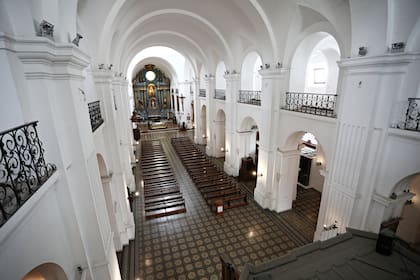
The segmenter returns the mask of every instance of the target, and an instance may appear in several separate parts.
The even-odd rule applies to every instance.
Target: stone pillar
[[[257,182],[254,194],[255,200],[264,208],[276,209],[278,207],[274,207],[275,202],[273,198],[273,194],[276,188],[274,175],[274,169],[276,145],[277,134],[277,122],[279,115],[281,96],[283,96],[288,84],[288,71],[284,69],[275,68],[277,69],[269,69],[259,70],[262,78],[261,109],[264,115],[263,121],[258,129],[260,134],[259,145],[259,151],[257,173]]]
[[[71,246],[71,251],[69,255],[73,257],[74,266],[79,265],[83,267],[87,273],[87,278],[94,279],[114,279],[119,273],[113,240],[98,168],[88,109],[84,93],[84,70],[89,64],[89,57],[73,44],[57,43],[45,38],[14,38],[4,35],[0,35],[0,43],[17,64],[16,79],[20,79],[18,93],[22,107],[29,110],[23,110],[26,121],[39,120],[38,131],[42,138],[46,161],[56,164],[59,177],[54,195],[62,210],[55,214],[60,216],[66,226],[66,236]],[[35,248],[39,244],[31,244]]]
[[[214,153],[214,149],[215,145],[214,140],[212,137],[213,133],[213,118],[215,117],[214,106],[214,101],[215,81],[215,76],[210,74],[209,76],[205,78],[206,88],[206,127],[206,154],[209,156],[215,156]]]
[[[201,144],[202,138],[202,133],[201,116],[201,112],[199,95],[200,85],[200,81],[199,77],[195,77],[194,79],[193,77],[193,88],[194,96],[193,94],[194,106],[194,143],[199,144]]]
[[[127,187],[131,187],[130,191],[135,191],[134,179],[131,171],[128,153],[128,144],[123,135],[124,131],[120,114],[125,116],[124,112],[122,112],[123,108],[118,109],[118,104],[117,100],[119,100],[121,81],[114,79],[114,73],[109,70],[101,70],[92,72],[98,95],[101,102],[101,110],[103,110],[103,116],[105,120],[103,133],[107,156],[109,160],[108,164],[113,173],[112,182],[116,189],[114,193],[114,200],[119,204],[118,215],[122,219],[123,229],[119,232],[123,245],[128,244],[128,240],[134,238],[134,217],[130,210],[128,199]],[[120,109],[121,113],[118,112]]]
[[[339,62],[341,83],[339,87],[340,101],[336,134],[336,145],[323,193],[317,227],[316,238],[320,237],[323,233],[322,224],[330,225],[336,222],[339,232],[345,232],[346,227],[350,227],[363,230],[373,227],[367,223],[370,211],[377,211],[377,205],[385,202],[374,198],[374,193],[378,193],[385,197],[389,196],[390,186],[386,189],[391,177],[385,182],[381,182],[381,178],[388,176],[395,176],[392,180],[397,181],[402,178],[419,171],[414,171],[414,166],[405,165],[403,171],[399,171],[401,165],[398,160],[384,160],[383,155],[392,154],[401,141],[394,141],[392,145],[386,143],[392,140],[389,134],[392,116],[392,111],[397,96],[404,95],[407,90],[400,92],[405,88],[401,86],[410,73],[409,69],[410,63],[414,63],[419,57],[403,54],[346,59]],[[414,148],[404,157],[404,161],[411,162],[418,162],[419,156],[418,150]],[[380,215],[374,219],[381,219]],[[397,172],[402,173],[396,177]]]
[[[239,152],[237,141],[236,129],[237,119],[237,102],[240,86],[240,80],[241,82],[240,74],[229,74],[225,75],[226,83],[226,91],[225,110],[226,114],[225,131],[225,157],[224,170],[228,175],[238,176],[239,168],[237,162],[239,161],[238,156],[237,149]]]

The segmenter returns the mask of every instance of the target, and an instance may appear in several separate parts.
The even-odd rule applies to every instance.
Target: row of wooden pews
[[[142,146],[141,167],[143,172],[145,213],[146,219],[156,218],[186,212],[185,202],[180,190],[177,182],[159,140],[154,140],[152,141],[142,141]]]
[[[223,204],[223,208],[226,209],[247,205],[247,199],[246,194],[243,194],[235,181],[223,172],[218,170],[214,165],[199,149],[195,147],[192,141],[187,137],[182,137],[178,138],[172,138],[171,142],[198,189],[212,210],[213,211],[217,211],[217,206],[220,202]]]

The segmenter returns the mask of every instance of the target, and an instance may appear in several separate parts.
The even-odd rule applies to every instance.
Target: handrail
[[[89,112],[92,130],[92,133],[104,123],[104,121],[101,115],[100,103],[99,99],[98,101],[96,101],[88,103]]]
[[[295,111],[310,114],[336,118],[336,106],[337,94],[322,94],[308,93],[290,92],[286,92],[286,103],[283,109],[291,111]]]
[[[225,100],[226,100],[226,91],[223,89],[215,89],[215,92],[214,99]]]
[[[261,106],[261,91],[247,90],[239,90],[239,96],[238,103],[248,104],[253,105]]]
[[[45,162],[44,155],[44,150],[42,147],[42,143],[38,137],[38,133],[36,128],[38,121],[35,121],[0,132],[0,227],[38,190],[56,170],[56,166]]]

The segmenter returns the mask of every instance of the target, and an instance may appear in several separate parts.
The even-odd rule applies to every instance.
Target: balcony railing
[[[336,118],[336,103],[337,95],[329,94],[300,93],[292,92],[286,92],[286,105],[282,108],[287,110],[300,112],[310,114]]]
[[[199,97],[206,97],[206,90],[204,89],[200,89],[199,92]]]
[[[92,132],[93,132],[102,125],[104,121],[101,115],[100,102],[101,101],[93,101],[95,102],[88,103],[89,112],[92,130]]]
[[[408,98],[408,108],[406,112],[405,121],[401,121],[390,126],[401,129],[416,131],[420,131],[420,98]]]
[[[222,100],[226,100],[226,94],[224,89],[215,89],[215,93],[214,98],[217,99]]]
[[[44,157],[44,150],[36,129],[37,121],[36,121],[1,132],[0,133],[0,227],[42,186],[56,170],[56,166],[45,162]]]
[[[239,96],[238,103],[242,103],[247,104],[261,106],[261,91],[242,90],[239,91]]]

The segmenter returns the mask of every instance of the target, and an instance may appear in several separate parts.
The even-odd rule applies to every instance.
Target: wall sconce
[[[322,166],[322,162],[321,161],[317,161],[316,164],[316,166]]]
[[[207,138],[205,134],[203,134],[202,137],[203,139]]]
[[[252,174],[255,178],[257,176],[257,172],[255,171],[253,171]],[[258,174],[258,176],[262,177],[263,176],[262,172],[261,174]]]
[[[334,223],[333,224],[328,226],[325,224],[323,226],[324,231],[328,231],[338,229],[337,222],[338,221],[334,221]]]
[[[50,23],[45,20],[41,20],[43,21],[39,24],[39,29],[38,36],[51,38],[51,39],[53,38],[54,26],[54,25]]]
[[[77,33],[76,36],[72,41],[73,44],[77,46],[79,46],[79,42],[81,38],[82,40],[83,36],[81,34]]]

